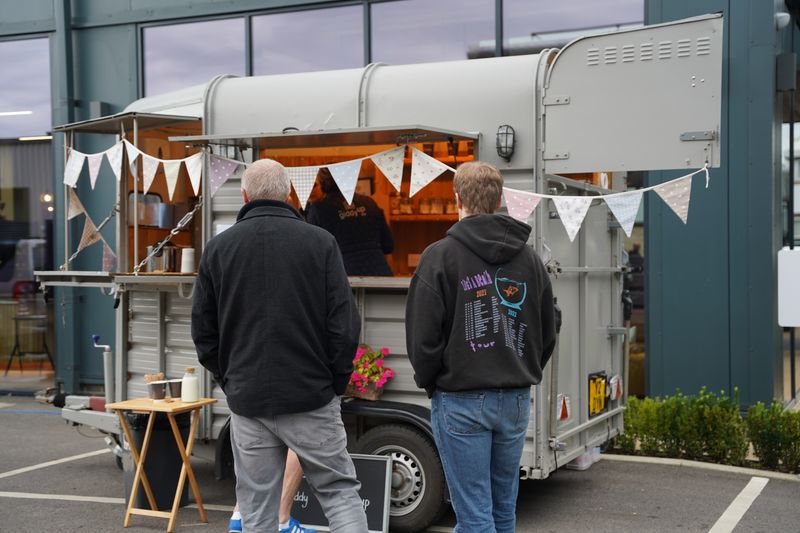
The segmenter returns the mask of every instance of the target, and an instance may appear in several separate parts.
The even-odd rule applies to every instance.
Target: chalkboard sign
[[[391,458],[387,456],[351,454],[355,467],[357,477],[361,484],[359,492],[366,513],[369,533],[387,533],[389,524],[390,487],[391,479]],[[304,477],[295,496],[291,514],[296,519],[303,525],[321,530],[329,530],[327,520],[320,505],[307,481]]]

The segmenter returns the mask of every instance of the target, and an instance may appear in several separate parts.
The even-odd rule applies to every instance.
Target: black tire
[[[123,462],[122,457],[118,456],[115,456],[115,462],[117,467],[121,472],[123,469]]]
[[[393,460],[390,517],[390,530],[404,533],[412,533],[427,529],[440,517],[447,507],[445,496],[446,485],[441,462],[434,444],[424,433],[412,427],[398,424],[386,424],[374,428],[366,432],[356,443],[356,449],[359,453],[391,456]]]

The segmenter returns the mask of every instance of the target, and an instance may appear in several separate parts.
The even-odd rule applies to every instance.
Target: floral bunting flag
[[[160,161],[161,160],[141,152],[142,159],[143,175],[143,191],[146,195],[153,183]]]
[[[603,198],[621,226],[627,236],[630,237],[644,191],[638,190],[620,194],[614,194]]]
[[[301,208],[304,208],[307,202],[314,185],[319,168],[319,166],[311,166],[307,167],[290,167],[286,168],[291,182],[294,188],[299,200]]]
[[[99,232],[89,217],[87,215],[81,239],[78,246],[78,251],[79,251],[97,242],[102,238]]]
[[[85,214],[85,209],[74,190],[75,189],[69,188],[68,191],[69,199],[69,203],[67,216],[67,220],[70,220],[82,214]]]
[[[436,159],[411,146],[412,154],[412,159],[411,182],[409,197],[412,197],[423,188],[444,172],[451,168]]]
[[[202,160],[203,152],[198,153],[188,157],[183,160],[186,166],[190,181],[195,195],[200,195],[200,184],[203,158]]]
[[[106,156],[111,167],[118,181],[121,179],[122,157],[123,144],[121,141],[105,151]]]
[[[655,192],[663,199],[681,220],[685,224],[687,223],[692,181],[692,174],[685,177],[671,181],[661,185],[654,187]]]
[[[404,163],[405,146],[401,146],[396,148],[385,151],[370,157],[373,162],[380,170],[397,191],[400,192],[402,180]]]
[[[130,167],[132,173],[136,180],[136,174],[134,165],[137,158],[142,152],[131,143],[126,140],[124,142],[128,159],[128,163]]]
[[[526,223],[531,214],[538,205],[542,197],[533,193],[506,188],[504,186],[503,191],[505,201],[509,216],[510,216],[522,222]]]
[[[94,190],[99,172],[100,167],[104,156],[104,152],[96,154],[87,154],[86,158],[88,162],[89,173],[91,189]]]
[[[65,166],[63,183],[68,186],[73,188],[76,187],[79,175],[82,170],[86,155],[76,150],[71,149]]]
[[[361,159],[357,159],[327,166],[330,171],[332,176],[344,198],[348,204],[352,204],[354,194],[358,179],[362,161]]]
[[[240,163],[217,156],[211,154],[209,165],[209,194],[213,197],[221,186],[232,176],[240,165]]]
[[[116,255],[104,239],[103,244],[102,269],[105,272],[112,272],[116,265]]]
[[[183,160],[164,160],[163,162],[165,177],[167,185],[169,200],[172,201],[177,182],[181,164]]]
[[[580,229],[583,221],[587,213],[593,198],[582,196],[556,196],[552,198],[556,206],[559,216],[571,242],[572,242]]]

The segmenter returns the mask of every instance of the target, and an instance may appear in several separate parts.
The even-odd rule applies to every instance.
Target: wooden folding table
[[[128,443],[136,469],[130,496],[124,519],[124,528],[129,527],[132,515],[156,516],[169,519],[167,532],[173,533],[181,497],[187,476],[202,521],[208,523],[207,516],[203,506],[198,485],[189,460],[193,447],[196,430],[201,408],[217,401],[216,399],[202,398],[196,402],[183,402],[179,401],[159,402],[146,398],[141,398],[107,404],[105,408],[115,410]],[[171,511],[159,511],[148,479],[143,468],[149,447],[156,413],[166,413],[183,463]],[[124,412],[126,411],[149,413],[147,425],[140,454],[133,439]],[[183,442],[175,417],[177,414],[193,412],[187,444]],[[138,508],[134,507],[140,482],[142,484],[151,509]]]

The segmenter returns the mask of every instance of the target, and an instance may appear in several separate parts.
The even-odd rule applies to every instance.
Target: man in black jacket
[[[509,217],[492,213],[500,206],[503,178],[496,168],[482,161],[462,164],[455,173],[454,184],[460,221],[449,230],[446,237],[425,249],[410,286],[406,315],[407,345],[417,385],[427,391],[432,400],[431,422],[457,520],[456,533],[514,532],[520,461],[531,408],[530,389],[542,379],[542,370],[555,347],[555,323],[551,283],[542,262],[526,243],[532,228]]]
[[[192,333],[200,363],[209,370],[225,392],[230,410],[237,494],[245,531],[271,532],[278,530],[278,510],[287,447],[295,451],[334,531],[363,533],[368,530],[352,462],[346,450],[346,437],[340,411],[340,400],[350,376],[361,325],[337,244],[329,233],[306,223],[289,204],[290,184],[286,170],[280,163],[265,159],[252,164],[242,176],[242,191],[245,204],[238,215],[236,224],[208,242],[199,265],[192,312]]]

